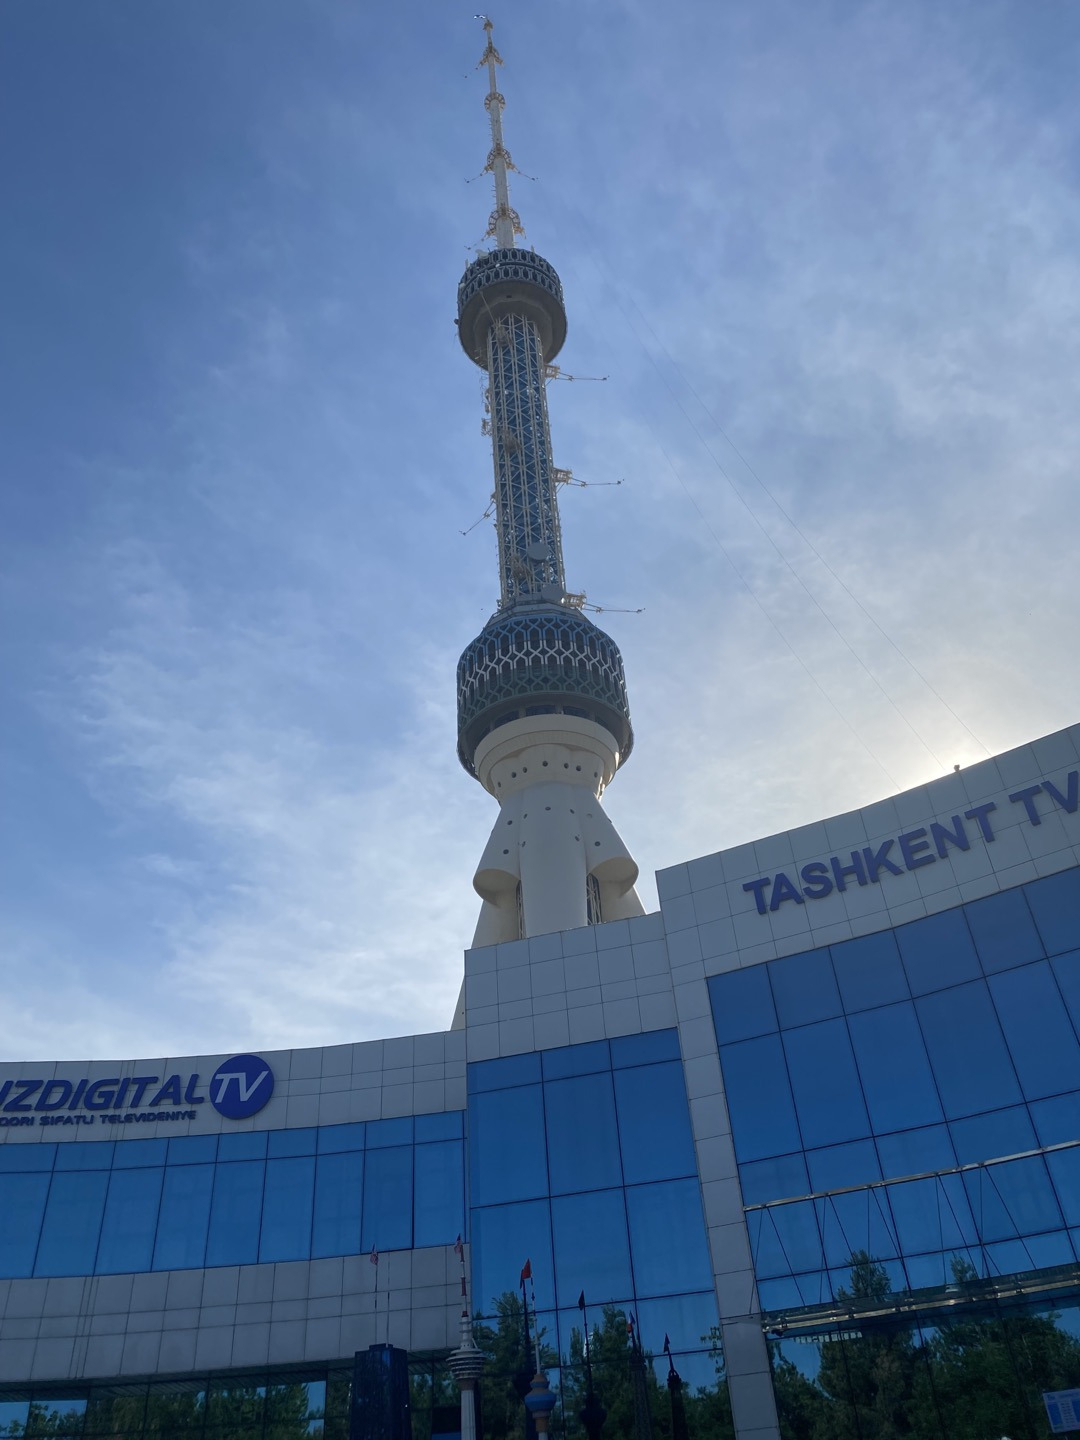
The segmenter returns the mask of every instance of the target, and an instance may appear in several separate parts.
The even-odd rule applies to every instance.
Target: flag
[[[463,1244],[462,1237],[459,1233],[456,1240],[453,1248],[455,1253],[459,1258],[463,1258]]]
[[[585,1311],[585,1292],[582,1290],[579,1296],[577,1304],[579,1309],[583,1312]]]
[[[668,1334],[664,1334],[663,1353],[670,1355],[671,1351],[670,1340]]]
[[[379,1263],[379,1254],[376,1247],[373,1244],[369,1257],[370,1263],[377,1267]]]
[[[519,1283],[523,1287],[526,1281],[532,1278],[531,1264],[531,1260],[527,1259],[521,1271]]]
[[[631,1339],[634,1335],[635,1323],[633,1314],[630,1314],[627,1319],[627,1332]]]

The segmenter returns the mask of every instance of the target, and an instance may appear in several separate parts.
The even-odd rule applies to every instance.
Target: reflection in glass
[[[828,949],[824,948],[773,961],[767,968],[775,1001],[777,1017],[782,1028],[798,1026],[834,1017],[843,1012]]]
[[[311,1253],[313,1257],[321,1257],[352,1254],[360,1251],[364,1156],[362,1152],[346,1152],[319,1154],[316,1167]]]
[[[795,1114],[784,1051],[778,1034],[725,1045],[720,1048],[721,1063],[728,1100],[736,1152],[740,1161],[763,1159],[801,1149],[802,1142]]]

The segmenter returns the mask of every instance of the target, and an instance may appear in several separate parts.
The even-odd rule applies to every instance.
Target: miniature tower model
[[[639,870],[601,806],[599,798],[632,747],[632,734],[621,657],[616,644],[581,612],[584,597],[566,590],[546,391],[548,369],[566,338],[566,319],[559,276],[548,262],[515,242],[525,232],[509,201],[508,172],[513,166],[502,139],[503,98],[497,89],[495,69],[502,63],[485,18],[486,50],[479,64],[489,71],[488,109],[492,141],[486,167],[494,176],[495,202],[487,233],[495,245],[468,266],[457,290],[460,343],[471,360],[487,372],[500,578],[499,608],[458,661],[458,752],[464,766],[500,804],[500,813],[473,881],[483,903],[473,944],[485,945],[644,913],[634,888]]]

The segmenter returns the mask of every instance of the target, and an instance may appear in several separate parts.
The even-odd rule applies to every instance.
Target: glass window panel
[[[473,1303],[487,1315],[493,1315],[496,1300],[505,1294],[518,1295],[519,1277],[526,1260],[530,1260],[537,1294],[554,1295],[550,1212],[547,1200],[524,1203],[477,1209],[471,1211],[473,1287]]]
[[[1036,1148],[1035,1134],[1026,1107],[1020,1106],[953,1122],[950,1126],[958,1163],[967,1164],[1027,1151]]]
[[[802,1138],[808,1148],[869,1136],[870,1129],[846,1025],[841,1019],[823,1021],[786,1032],[783,1038]]]
[[[871,1119],[876,1132],[888,1132],[931,1124],[943,1118],[941,1104],[912,1002],[878,1008],[849,1017],[848,1025]]]
[[[259,1263],[306,1259],[310,1257],[315,1171],[315,1157],[309,1154],[267,1160],[259,1251]]]
[[[555,1198],[551,1203],[557,1300],[560,1307],[574,1304],[583,1288],[590,1304],[601,1305],[633,1294],[623,1190],[619,1189]]]
[[[758,1283],[759,1298],[763,1309],[767,1311],[779,1311],[816,1303],[826,1298],[819,1294],[805,1295],[801,1280],[785,1276],[771,1279],[759,1278]]]
[[[889,930],[837,944],[831,947],[834,971],[845,1008],[849,1013],[909,998],[909,991],[894,933]]]
[[[413,1143],[413,1124],[412,1117],[400,1117],[368,1122],[366,1141],[368,1150],[409,1145]]]
[[[885,1136],[877,1135],[876,1142],[884,1177],[922,1174],[952,1167],[957,1163],[953,1144],[947,1126],[941,1125],[921,1128]]]
[[[966,907],[966,915],[984,971],[989,974],[1042,958],[1044,950],[1022,889],[1014,889],[970,903]]]
[[[242,1377],[211,1381],[208,1409],[208,1426],[214,1430],[231,1432],[255,1429],[261,1429],[265,1410],[266,1385]]]
[[[262,1160],[220,1162],[216,1166],[205,1262],[210,1266],[253,1263],[257,1260],[265,1166]],[[221,1141],[239,1137],[222,1135]]]
[[[0,1261],[0,1275],[7,1277],[23,1277],[32,1275],[50,1182],[49,1174],[41,1173],[0,1175]]]
[[[958,907],[899,927],[895,933],[913,996],[940,990],[981,976],[978,959],[962,909]]]
[[[37,1395],[31,1403],[26,1432],[31,1435],[54,1436],[65,1434],[77,1434],[81,1431],[88,1397],[84,1394],[59,1396],[47,1398]]]
[[[713,1020],[718,1043],[724,1044],[774,1032],[778,1026],[766,965],[759,964],[712,977],[708,981]]]
[[[469,1138],[470,1153],[469,1166],[471,1202],[475,1205],[483,1205],[541,1196],[548,1193],[544,1119],[540,1084],[473,1095],[470,1099]]]
[[[1071,869],[1026,885],[1024,890],[1048,954],[1053,955],[1080,947],[1080,867]]]
[[[458,1139],[416,1146],[415,1152],[415,1207],[413,1244],[417,1247],[452,1244],[458,1235],[464,1234],[464,1152],[462,1140]]]
[[[148,1387],[144,1384],[96,1386],[91,1390],[84,1421],[84,1433],[88,1435],[109,1435],[140,1434],[148,1427],[153,1434],[157,1427],[157,1413],[151,1415],[149,1428],[146,1424],[147,1396]]]
[[[806,1152],[812,1190],[821,1191],[863,1185],[882,1178],[877,1151],[871,1139]]]
[[[252,1131],[250,1132],[230,1132],[221,1134],[218,1138],[218,1159],[226,1161],[233,1161],[265,1158],[267,1150],[268,1131]]]
[[[609,1043],[605,1040],[552,1049],[543,1052],[541,1059],[544,1079],[549,1080],[593,1073],[610,1069],[611,1061]]]
[[[442,1140],[460,1139],[464,1132],[464,1111],[452,1111],[443,1113],[420,1115],[415,1116],[415,1139],[417,1143]]]
[[[317,1161],[312,1244],[312,1257],[320,1257],[354,1254],[360,1251],[363,1186],[364,1153],[354,1150],[321,1155]]]
[[[1080,1048],[1048,963],[1042,961],[992,976],[988,982],[1025,1096],[1033,1100],[1060,1093],[1075,1087],[1080,1071]]]
[[[204,1264],[215,1168],[212,1164],[168,1165],[165,1172],[153,1266],[155,1270],[199,1268]]]
[[[551,1194],[606,1188],[621,1183],[622,1178],[611,1071],[606,1070],[601,1074],[588,1074],[545,1083],[544,1090],[548,1160]]]
[[[853,1273],[855,1267],[849,1264],[831,1269],[826,1272],[826,1282],[829,1298],[842,1299],[849,1295],[865,1293],[866,1279],[858,1273]],[[905,1289],[906,1281],[902,1263],[898,1260],[874,1261],[875,1266],[882,1272],[887,1286],[886,1294],[899,1294]],[[879,1278],[875,1275],[875,1282]]]
[[[316,1149],[317,1128],[311,1127],[271,1131],[268,1135],[268,1156],[272,1158],[291,1156],[313,1155]]]
[[[747,1217],[750,1247],[756,1273],[759,1277],[766,1278],[819,1269],[823,1267],[823,1251],[818,1221],[813,1202],[807,1200],[749,1212]]]
[[[9,1437],[21,1436],[25,1431],[30,1403],[28,1399],[0,1399],[0,1436]]]
[[[1075,1028],[1080,1032],[1080,949],[1057,957],[1050,962],[1065,1000],[1065,1004]]]
[[[645,1349],[657,1353],[661,1352],[664,1335],[669,1336],[673,1352],[684,1352],[710,1348],[714,1342],[711,1332],[719,1327],[715,1293],[711,1290],[703,1293],[672,1296],[643,1301],[637,1307],[638,1334]]]
[[[1032,1156],[1023,1159],[979,1168],[975,1171],[965,1171],[973,1211],[980,1224],[993,1224],[997,1233],[984,1232],[984,1238],[997,1239],[1062,1228],[1062,1215],[1042,1157]]]
[[[114,1170],[109,1183],[96,1266],[99,1274],[142,1272],[151,1269],[164,1171],[164,1165],[151,1168]]]
[[[174,1436],[202,1436],[207,1400],[205,1382],[198,1380],[180,1380],[171,1382],[157,1382],[150,1385],[146,1399],[146,1435],[159,1436],[164,1440],[173,1440]]]
[[[169,1142],[166,1138],[127,1140],[117,1144],[113,1161],[113,1169],[159,1166],[165,1165]]]
[[[536,1052],[473,1063],[467,1066],[468,1088],[470,1094],[539,1082],[540,1078],[540,1055]]]
[[[798,1026],[840,1015],[842,1009],[828,948],[814,950],[770,962],[767,967],[781,1028]]]
[[[704,1289],[712,1283],[712,1270],[708,1252],[697,1179],[671,1181],[627,1188],[626,1195],[637,1296],[642,1297]]]
[[[885,1188],[902,1254],[952,1249],[977,1243],[977,1232],[960,1175],[953,1175],[901,1182]]]
[[[9,1141],[0,1148],[0,1173],[15,1172],[48,1171],[52,1169],[57,1148],[56,1144],[22,1144]]]
[[[318,1150],[320,1154],[365,1150],[366,1126],[362,1121],[350,1124],[338,1125],[319,1128],[317,1136]]]
[[[1022,1098],[1005,1042],[984,982],[956,987],[948,992],[924,996],[915,1002],[931,1062],[947,1118],[955,1118],[1021,1102]]]
[[[381,1250],[410,1249],[412,1245],[413,1149],[410,1145],[395,1148],[368,1150],[366,1160],[361,1240],[361,1249],[368,1252],[374,1246]]]
[[[828,1267],[850,1265],[856,1252],[864,1252],[879,1261],[898,1256],[898,1244],[892,1229],[887,1200],[879,1190],[869,1188],[863,1191],[822,1197],[815,1202]]]
[[[778,1034],[721,1046],[720,1055],[736,1151],[740,1161],[756,1160],[791,1152],[803,1146],[796,1119],[783,1048]]]
[[[1020,1241],[1007,1243],[1018,1246],[1023,1254],[1023,1261],[1014,1269],[1037,1269],[1074,1264],[1073,1248],[1068,1233],[1062,1230],[1026,1236]],[[997,1261],[996,1246],[990,1246],[992,1257]]]
[[[55,1167],[57,1171],[90,1170],[109,1170],[112,1166],[115,1146],[114,1142],[63,1143],[57,1147]]]
[[[810,1187],[803,1152],[740,1165],[739,1172],[744,1204],[752,1204],[795,1196],[805,1195]]]
[[[681,1062],[669,1062],[615,1072],[615,1092],[625,1180],[628,1184],[697,1174],[696,1159]]]
[[[934,1252],[928,1255],[904,1256],[903,1263],[907,1284],[912,1289],[944,1286],[952,1281],[951,1257],[942,1252]]]
[[[211,1163],[217,1159],[217,1135],[200,1136],[176,1137],[168,1140],[168,1165]]]
[[[1080,1139],[1080,1092],[1074,1092],[1070,1094],[1032,1103],[1029,1108],[1034,1121],[1040,1145],[1053,1145]]]
[[[681,1056],[677,1029],[665,1029],[615,1038],[610,1041],[612,1065],[617,1068],[670,1060],[679,1060]]]
[[[89,1172],[53,1173],[34,1273],[39,1276],[86,1275],[93,1272],[109,1176],[107,1171],[94,1170]]]

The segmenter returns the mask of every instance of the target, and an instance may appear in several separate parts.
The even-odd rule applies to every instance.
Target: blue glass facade
[[[479,1063],[469,1066],[469,1126],[473,1292],[477,1306],[487,1317],[498,1314],[500,1298],[516,1292],[525,1259],[530,1261],[546,1341],[566,1360],[581,1319],[576,1300],[582,1290],[598,1315],[605,1306],[634,1316],[647,1346],[658,1352],[667,1333],[686,1377],[715,1380],[714,1335],[718,1320],[677,1031],[667,1030]]]
[[[949,1286],[960,1275],[980,1280],[1076,1264],[1080,1250],[1080,870],[1070,870],[897,928],[715,977],[708,982],[760,1296],[767,1312],[826,1304],[851,1287],[852,1256],[869,1256],[894,1292]]]
[[[326,1127],[124,1141],[0,1146],[0,1275],[11,1277],[102,1275],[313,1259],[359,1253],[452,1244],[464,1228],[464,1162],[463,1111]]]

